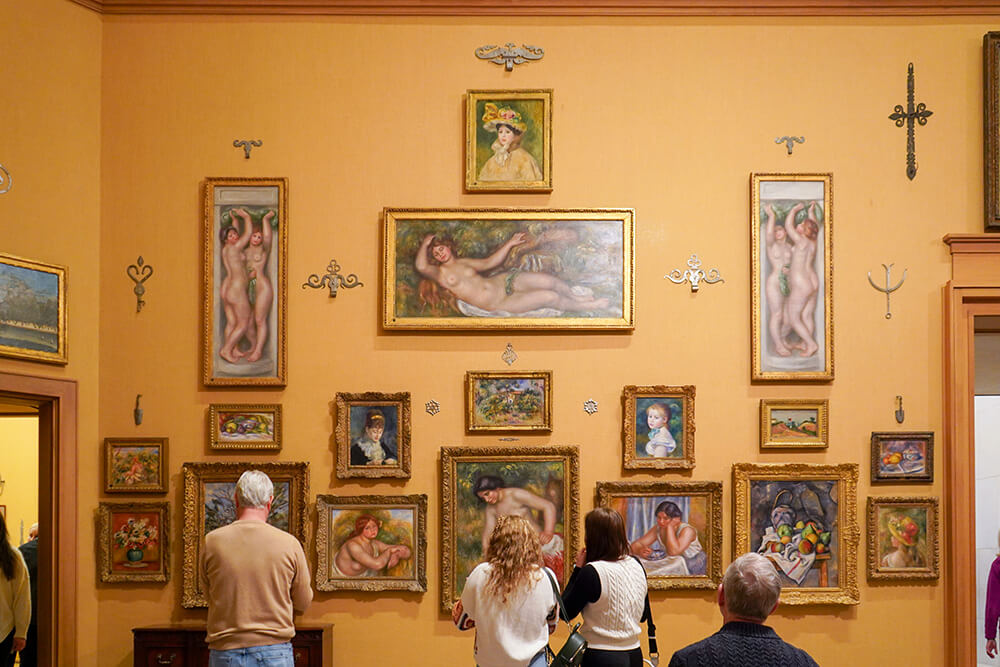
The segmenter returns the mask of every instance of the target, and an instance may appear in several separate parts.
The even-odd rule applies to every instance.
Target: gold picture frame
[[[282,446],[282,404],[210,404],[208,413],[209,425],[209,444],[211,449],[224,450],[280,450]]]
[[[186,462],[182,470],[184,485],[183,574],[182,607],[187,608],[203,608],[208,604],[199,574],[201,549],[206,534],[212,529],[226,525],[235,519],[234,493],[236,483],[242,473],[248,470],[258,470],[268,475],[274,485],[274,500],[268,522],[287,531],[305,545],[306,541],[306,511],[309,494],[309,463],[302,462]]]
[[[153,494],[166,494],[169,476],[168,455],[169,438],[139,437],[135,438],[104,438],[104,493]]]
[[[411,405],[409,392],[369,392],[355,393],[337,392],[335,399],[337,419],[335,433],[337,448],[336,476],[340,479],[365,478],[396,478],[409,479],[411,475]],[[377,448],[369,435],[369,420],[373,424],[379,437]]]
[[[631,549],[646,571],[649,590],[698,589],[716,589],[722,580],[722,482],[678,481],[661,482],[623,481],[619,482],[598,482],[596,487],[598,506],[613,509],[623,517]],[[695,532],[693,544],[697,543],[702,549],[692,556],[654,553],[640,541],[649,536],[654,536],[658,529],[657,518],[661,514],[666,518],[680,513],[681,532],[690,526]]]
[[[552,431],[552,371],[468,371],[465,378],[466,398],[466,429],[470,432],[547,432]]]
[[[97,559],[99,580],[108,583],[129,583],[168,582],[170,577],[170,519],[169,502],[100,502],[97,511]]]
[[[860,600],[857,582],[857,550],[860,533],[857,523],[857,499],[858,465],[849,463],[831,465],[798,463],[778,464],[735,463],[733,467],[734,491],[734,554],[759,552],[771,559],[782,578],[781,602],[787,604],[858,604]]]
[[[828,425],[829,402],[825,399],[760,399],[760,449],[825,449],[829,446]]]
[[[66,294],[67,270],[65,266],[27,259],[0,252],[0,288],[5,288],[6,294],[0,327],[0,356],[18,359],[64,365],[68,363],[67,304]]]
[[[937,580],[939,576],[940,545],[939,540],[939,498],[927,496],[870,496],[867,501],[867,548],[868,579],[874,581],[914,581]]]
[[[629,470],[648,470],[691,469],[695,464],[695,387],[691,385],[626,385],[623,390],[623,467]]]
[[[466,166],[465,188],[470,192],[550,192],[552,188],[552,126],[553,92],[550,88],[526,90],[468,90],[466,97]]]
[[[502,499],[495,491],[499,488],[522,488],[531,494],[527,513],[543,535],[551,525],[551,534],[543,546],[543,559],[565,586],[578,546],[577,527],[579,523],[579,449],[573,446],[447,446],[441,448],[441,610],[447,613],[460,596],[466,577],[483,556],[482,542],[487,540],[491,531],[491,506]]]
[[[630,330],[634,328],[634,209],[420,209],[386,208],[383,212],[383,328],[387,330],[461,330],[472,329],[575,330]]]
[[[751,178],[751,259],[752,349],[751,380],[756,381],[811,381],[828,382],[834,380],[833,339],[833,207],[832,174],[752,173]]]
[[[203,383],[208,386],[258,386],[281,387],[286,386],[287,328],[286,286],[288,233],[287,178],[206,178],[204,186],[203,219]],[[226,264],[236,267],[230,276]]]
[[[984,228],[987,233],[1000,231],[1000,80],[1000,31],[991,31],[984,34],[983,41],[983,64],[984,86],[983,97],[984,119],[983,129],[984,135]]]
[[[397,590],[419,592],[426,592],[426,528],[427,498],[425,494],[392,496],[386,495],[339,496],[321,494],[317,496],[316,570],[315,577],[316,589],[320,591],[355,590],[375,592]],[[357,574],[344,573],[337,560],[343,553],[347,563],[362,568],[367,567],[355,559],[350,547],[364,550],[364,544],[348,544],[360,538],[364,541],[377,541],[378,555],[388,558],[387,563],[373,573],[370,567]],[[368,539],[364,534],[365,526],[358,526],[367,520],[370,526],[373,519],[377,532]]]

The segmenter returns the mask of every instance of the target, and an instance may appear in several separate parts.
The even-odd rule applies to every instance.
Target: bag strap
[[[559,616],[569,627],[569,620],[567,616],[566,608],[553,573],[547,568],[543,568],[552,588],[553,592],[558,604],[559,610]]]
[[[655,635],[656,630],[652,614],[652,606],[649,602],[648,589],[648,577],[644,568],[638,558],[633,555],[632,557],[640,565],[647,579],[647,586],[646,603],[648,610],[646,618],[648,641],[650,656],[650,662],[656,667],[659,657],[657,643]]]

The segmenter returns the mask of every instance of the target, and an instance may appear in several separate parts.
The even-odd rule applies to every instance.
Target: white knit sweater
[[[597,602],[588,604],[583,609],[581,614],[585,622],[581,631],[590,648],[606,650],[630,650],[640,646],[639,638],[641,631],[640,620],[642,616],[647,588],[646,576],[642,567],[633,557],[627,557],[615,562],[597,560],[589,563],[597,572],[601,583],[601,595]]]

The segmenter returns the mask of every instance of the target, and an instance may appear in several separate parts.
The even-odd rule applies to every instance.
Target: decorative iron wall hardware
[[[701,281],[710,284],[724,281],[717,269],[713,268],[707,274],[700,268],[701,262],[696,253],[693,253],[687,261],[688,269],[682,273],[679,269],[675,269],[663,277],[677,284],[681,284],[689,280],[692,292],[698,292]]]
[[[506,71],[512,71],[515,64],[519,65],[529,61],[540,60],[544,55],[544,50],[540,47],[525,45],[517,48],[514,43],[508,43],[503,46],[489,45],[478,47],[475,51],[476,57],[498,64],[504,65]]]
[[[880,287],[874,283],[871,277],[871,271],[868,272],[868,279],[873,288],[886,294],[886,311],[885,318],[890,320],[892,316],[890,306],[890,294],[898,289],[902,285],[906,278],[907,269],[905,269],[902,277],[898,283],[894,286],[890,286],[891,280],[891,268],[894,264],[882,265],[885,270],[885,288]]]
[[[242,147],[245,154],[245,159],[249,160],[252,147],[258,147],[262,145],[262,140],[233,140],[233,147]]]
[[[341,267],[335,259],[331,259],[326,269],[327,273],[322,278],[316,274],[312,274],[308,277],[307,282],[302,284],[302,288],[310,287],[317,289],[324,287],[328,287],[330,292],[329,296],[334,299],[337,294],[338,286],[349,289],[363,285],[355,274],[348,274],[346,277],[340,274]]]
[[[806,137],[783,136],[775,139],[775,144],[785,143],[786,145],[788,155],[792,155],[794,143],[804,143]]]
[[[926,125],[928,117],[932,115],[932,111],[926,109],[926,103],[914,104],[914,73],[913,62],[908,64],[907,87],[907,105],[905,109],[902,105],[896,105],[893,113],[887,117],[894,121],[897,127],[907,126],[907,167],[906,171],[908,179],[913,180],[917,171],[917,165],[915,161],[915,147],[914,120],[921,126]]]
[[[137,302],[136,312],[140,312],[145,303],[142,297],[145,291],[143,283],[153,275],[153,266],[144,263],[144,258],[140,255],[137,260],[136,264],[129,265],[126,271],[128,276],[135,284],[133,291],[136,296]]]

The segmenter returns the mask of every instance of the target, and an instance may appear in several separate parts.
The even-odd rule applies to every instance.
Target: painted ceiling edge
[[[981,16],[1000,15],[1000,0],[780,0],[435,0],[170,0],[68,0],[105,15],[235,15],[359,15],[382,16],[467,16],[486,15],[627,17],[632,16]]]

